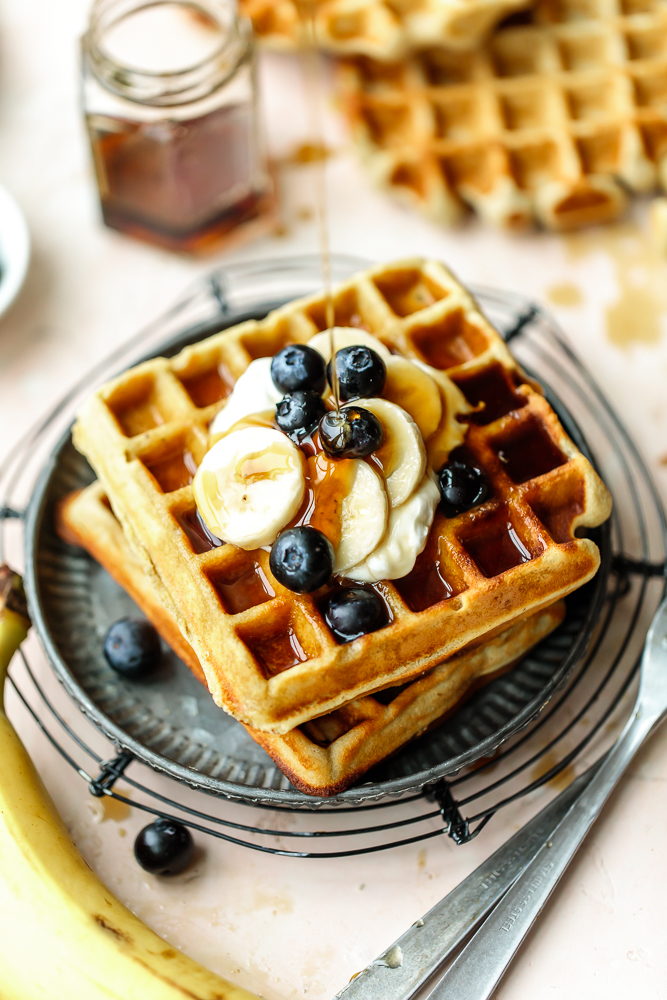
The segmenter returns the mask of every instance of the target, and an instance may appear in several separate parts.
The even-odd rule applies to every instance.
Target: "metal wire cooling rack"
[[[481,307],[504,335],[521,363],[537,375],[583,427],[595,461],[615,500],[611,529],[614,556],[604,606],[587,652],[539,716],[492,756],[413,794],[362,804],[319,808],[315,815],[293,806],[232,803],[156,775],[127,752],[104,752],[109,745],[83,716],[63,708],[63,694],[43,666],[43,655],[34,642],[15,659],[8,683],[16,698],[63,760],[87,785],[94,797],[110,796],[150,815],[171,816],[197,831],[258,851],[291,857],[312,858],[348,857],[397,847],[448,834],[459,845],[473,839],[496,814],[539,788],[563,786],[605,751],[627,716],[648,624],[665,590],[667,522],[648,469],[624,427],[589,372],[568,345],[552,319],[541,308],[522,297],[476,288]],[[50,450],[69,423],[78,401],[97,382],[178,338],[184,329],[210,331],[213,317],[227,321],[250,310],[258,281],[263,284],[264,301],[274,304],[318,288],[319,270],[310,260],[286,259],[226,268],[195,286],[173,310],[93,369],[13,450],[0,470],[0,560],[23,567],[24,513],[34,484]],[[334,262],[334,278],[342,279],[365,262],[339,257]],[[322,851],[291,849],[332,840],[340,839],[342,849]],[[132,798],[113,790],[120,777],[133,789]]]

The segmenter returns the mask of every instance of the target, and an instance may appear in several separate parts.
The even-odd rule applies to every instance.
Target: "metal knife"
[[[597,769],[597,763],[576,780],[418,921],[381,955],[372,962],[336,995],[337,1000],[411,1000],[429,978],[481,923],[528,865],[588,783]]]

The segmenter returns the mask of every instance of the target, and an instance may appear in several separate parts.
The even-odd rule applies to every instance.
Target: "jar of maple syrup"
[[[274,223],[275,202],[260,133],[251,29],[248,22],[237,17],[235,0],[95,0],[83,40],[83,107],[91,144],[104,221],[110,227],[173,250],[199,252],[224,246],[239,236],[266,230]]]

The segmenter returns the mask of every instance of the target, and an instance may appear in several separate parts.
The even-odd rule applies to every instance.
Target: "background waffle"
[[[248,732],[268,753],[296,787],[309,794],[328,796],[338,793],[360,778],[367,770],[434,725],[454,709],[474,689],[510,667],[562,621],[566,607],[562,601],[534,615],[521,619],[496,637],[457,654],[420,679],[395,689],[357,699],[328,715],[312,721],[284,735],[265,733],[246,726]],[[204,685],[206,680],[194,650],[183,637],[174,618],[166,612],[128,544],[99,482],[70,495],[61,503],[58,513],[58,530],[63,539],[84,547],[131,596],[164,638]]]
[[[511,12],[527,5],[528,0],[322,0],[316,19],[316,35],[319,46],[329,52],[340,55],[361,54],[382,60],[401,58],[417,47],[438,44],[454,48],[469,48],[475,46],[497,21]],[[290,50],[302,44],[303,30],[299,17],[298,0],[240,0],[240,10],[251,19],[256,37],[262,43],[277,50]],[[310,0],[300,0],[305,7]]]
[[[361,155],[375,180],[440,222],[452,223],[467,205],[488,221],[507,228],[521,228],[535,220],[550,228],[563,230],[617,218],[627,203],[626,191],[645,192],[667,184],[667,5],[664,0],[540,0],[534,9],[522,16],[529,24],[501,27],[477,51],[466,53],[429,50],[404,63],[384,64],[367,59],[346,62],[340,73],[341,100]]]
[[[599,550],[591,540],[574,536],[577,529],[600,524],[610,514],[610,497],[596,473],[567,436],[543,395],[526,382],[499,335],[477,309],[472,298],[440,263],[412,260],[375,267],[334,290],[336,325],[366,328],[399,354],[422,359],[447,374],[475,408],[464,446],[485,473],[493,489],[487,502],[450,520],[437,512],[426,549],[412,572],[401,580],[374,585],[389,610],[389,626],[345,645],[337,645],[319,610],[328,587],[313,595],[294,595],[272,579],[265,551],[245,552],[227,544],[213,549],[192,531],[195,508],[190,480],[207,446],[207,426],[232,382],[255,356],[272,355],[290,341],[305,341],[326,326],[323,295],[290,303],[259,322],[249,321],[188,348],[172,359],[158,358],[133,368],[96,391],[83,407],[74,430],[75,445],[90,459],[132,546],[165,605],[196,652],[216,703],[255,728],[282,733],[362,696],[416,677],[467,645],[525,615],[546,607],[592,578],[599,565]]]

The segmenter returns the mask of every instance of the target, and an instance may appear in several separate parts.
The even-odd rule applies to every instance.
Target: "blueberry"
[[[277,581],[288,589],[296,593],[310,593],[324,585],[332,575],[335,557],[332,544],[322,532],[309,526],[303,526],[283,531],[272,546],[269,563],[271,571]]]
[[[490,490],[489,485],[483,473],[477,468],[459,461],[450,461],[442,469],[439,476],[439,482],[441,497],[441,508],[447,517],[453,517],[480,504],[488,497]]]
[[[365,346],[357,345],[344,348],[335,354],[336,370],[338,376],[340,397],[343,401],[362,397],[368,398],[380,395],[384,387],[386,376],[386,366],[381,357],[375,351]],[[332,379],[331,360],[327,367],[328,384],[333,385]]]
[[[276,408],[276,422],[279,428],[291,438],[297,442],[315,428],[326,411],[324,402],[318,393],[310,390],[301,390],[285,395]]]
[[[311,390],[321,395],[326,381],[324,359],[317,351],[306,345],[288,345],[277,353],[272,359],[271,366],[271,376],[275,386],[283,393],[289,393],[302,390]]]
[[[379,447],[382,442],[384,434],[381,422],[373,413],[360,407],[347,406],[338,411],[328,411],[322,418],[319,425],[319,436],[324,451],[332,457],[349,458],[359,458],[369,455]]]
[[[134,845],[134,854],[137,861],[144,870],[156,875],[177,875],[186,869],[192,862],[195,851],[195,845],[189,830],[180,822],[159,816],[155,821],[142,829],[136,837]]]
[[[150,673],[157,667],[161,652],[160,640],[155,628],[148,622],[142,619],[123,618],[111,625],[104,639],[104,654],[110,666],[120,674],[131,679],[138,679]]]
[[[357,587],[350,587],[335,591],[326,599],[323,609],[325,620],[338,643],[348,643],[364,635],[382,628],[387,625],[389,620],[386,606],[375,590]]]

